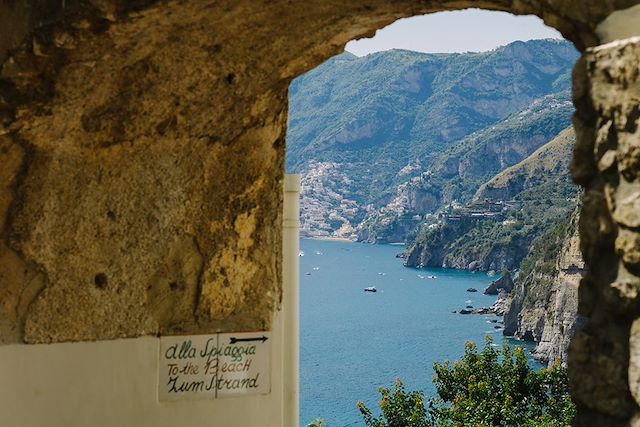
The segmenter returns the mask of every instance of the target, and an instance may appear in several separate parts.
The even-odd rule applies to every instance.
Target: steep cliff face
[[[538,176],[535,172],[567,176],[567,165],[572,145],[575,138],[572,131],[565,131],[568,137],[548,148],[549,144],[569,123],[573,108],[568,97],[568,91],[539,98],[523,109],[492,125],[476,132],[434,153],[435,159],[426,170],[398,185],[395,198],[385,205],[376,208],[383,200],[373,204],[374,209],[365,218],[366,229],[378,236],[388,233],[388,229],[403,229],[398,224],[406,224],[406,218],[424,217],[454,202],[468,203],[482,184],[504,171],[515,168],[519,176],[508,175],[504,180],[512,184],[515,191],[502,200],[510,198],[528,188],[534,187],[547,178],[525,180],[518,184],[522,174]],[[416,229],[407,234],[399,236],[399,240],[411,241],[417,233]],[[499,187],[494,187],[494,197],[486,197],[500,199]],[[533,157],[525,167],[520,163],[529,157]],[[460,265],[452,260],[453,265]]]
[[[456,236],[462,234],[472,226],[470,223],[460,221],[446,226],[441,224],[432,226],[429,231],[432,233],[432,238],[430,241],[430,245],[418,248],[414,246],[407,251],[405,261],[405,266],[421,268],[430,266],[433,267],[439,267],[443,266],[447,249]]]
[[[580,251],[577,225],[578,217],[577,212],[571,218],[555,227],[551,232],[536,243],[531,253],[523,263],[523,267],[510,296],[511,302],[504,315],[504,335],[512,335],[519,339],[539,343],[534,351],[534,357],[545,362],[559,361],[566,365],[569,341],[575,334],[582,324],[582,319],[577,315],[578,287],[581,279],[585,273],[585,266]]]
[[[551,286],[551,303],[547,311],[546,319],[541,338],[534,352],[534,356],[541,360],[551,362],[559,360],[563,365],[567,365],[567,352],[570,340],[584,323],[584,319],[577,314],[578,304],[578,289],[580,282],[586,271],[579,245],[579,238],[576,226],[575,231],[566,242],[558,262],[557,274]]]
[[[505,271],[498,280],[494,281],[487,287],[485,289],[483,293],[487,295],[498,295],[503,292],[508,293],[513,289],[513,281],[510,273]]]

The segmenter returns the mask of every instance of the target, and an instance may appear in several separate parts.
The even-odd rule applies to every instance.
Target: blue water
[[[443,269],[420,270],[405,268],[396,256],[404,247],[312,240],[301,240],[301,249],[306,256],[300,257],[301,280],[300,287],[300,425],[304,426],[318,418],[324,419],[328,427],[364,426],[355,403],[360,400],[372,409],[377,407],[379,386],[391,387],[395,378],[402,378],[407,390],[421,389],[428,396],[434,394],[432,361],[456,360],[463,352],[465,342],[471,340],[482,346],[485,334],[491,334],[497,343],[502,342],[502,335],[488,319],[497,319],[492,315],[463,315],[451,313],[468,305],[475,307],[490,306],[496,297],[483,295],[482,291],[492,280],[485,274]],[[379,292],[371,293],[362,291],[367,286],[375,286]],[[478,289],[477,293],[466,292],[471,287]]]

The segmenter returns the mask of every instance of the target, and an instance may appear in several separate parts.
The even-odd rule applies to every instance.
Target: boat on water
[[[364,288],[364,291],[367,292],[377,292],[377,288],[376,290],[375,286],[372,286]]]
[[[299,257],[301,257],[305,256],[305,255],[304,251],[299,251]]]

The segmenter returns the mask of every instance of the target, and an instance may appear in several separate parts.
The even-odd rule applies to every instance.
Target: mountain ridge
[[[365,218],[393,202],[398,188],[429,170],[437,170],[436,163],[447,151],[472,135],[508,120],[510,116],[538,104],[542,112],[546,109],[553,124],[536,144],[541,145],[565,127],[572,110],[569,97],[570,69],[577,55],[570,43],[552,40],[516,42],[489,52],[465,54],[428,54],[397,50],[358,57],[347,52],[333,58],[293,82],[290,89],[290,113],[287,140],[287,170],[314,175],[314,194],[304,194],[302,199],[311,203],[302,219],[304,232],[310,236],[354,237],[365,232],[357,230]],[[349,199],[355,203],[357,213],[346,213],[335,193],[331,179],[323,177],[319,171],[338,168],[349,182]],[[414,206],[434,211],[441,203],[439,194],[435,203],[427,203],[432,194],[416,189]],[[394,241],[406,240],[418,224],[405,219],[401,236],[392,236]],[[444,201],[457,196],[460,191],[447,186]],[[376,241],[378,224],[368,230],[370,240]],[[314,204],[329,212],[321,221],[322,212],[313,209]],[[407,212],[409,219],[429,212]],[[558,104],[561,112],[551,115],[551,106]],[[464,191],[470,198],[475,189]]]

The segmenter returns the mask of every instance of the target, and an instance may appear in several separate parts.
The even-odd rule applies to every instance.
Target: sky
[[[547,38],[562,38],[560,33],[544,24],[541,19],[535,16],[517,16],[504,12],[497,12],[476,9],[442,12],[399,20],[377,32],[373,38],[348,42],[345,50],[358,56],[362,56],[375,52],[396,48],[431,53],[470,52],[487,51],[514,41]]]

